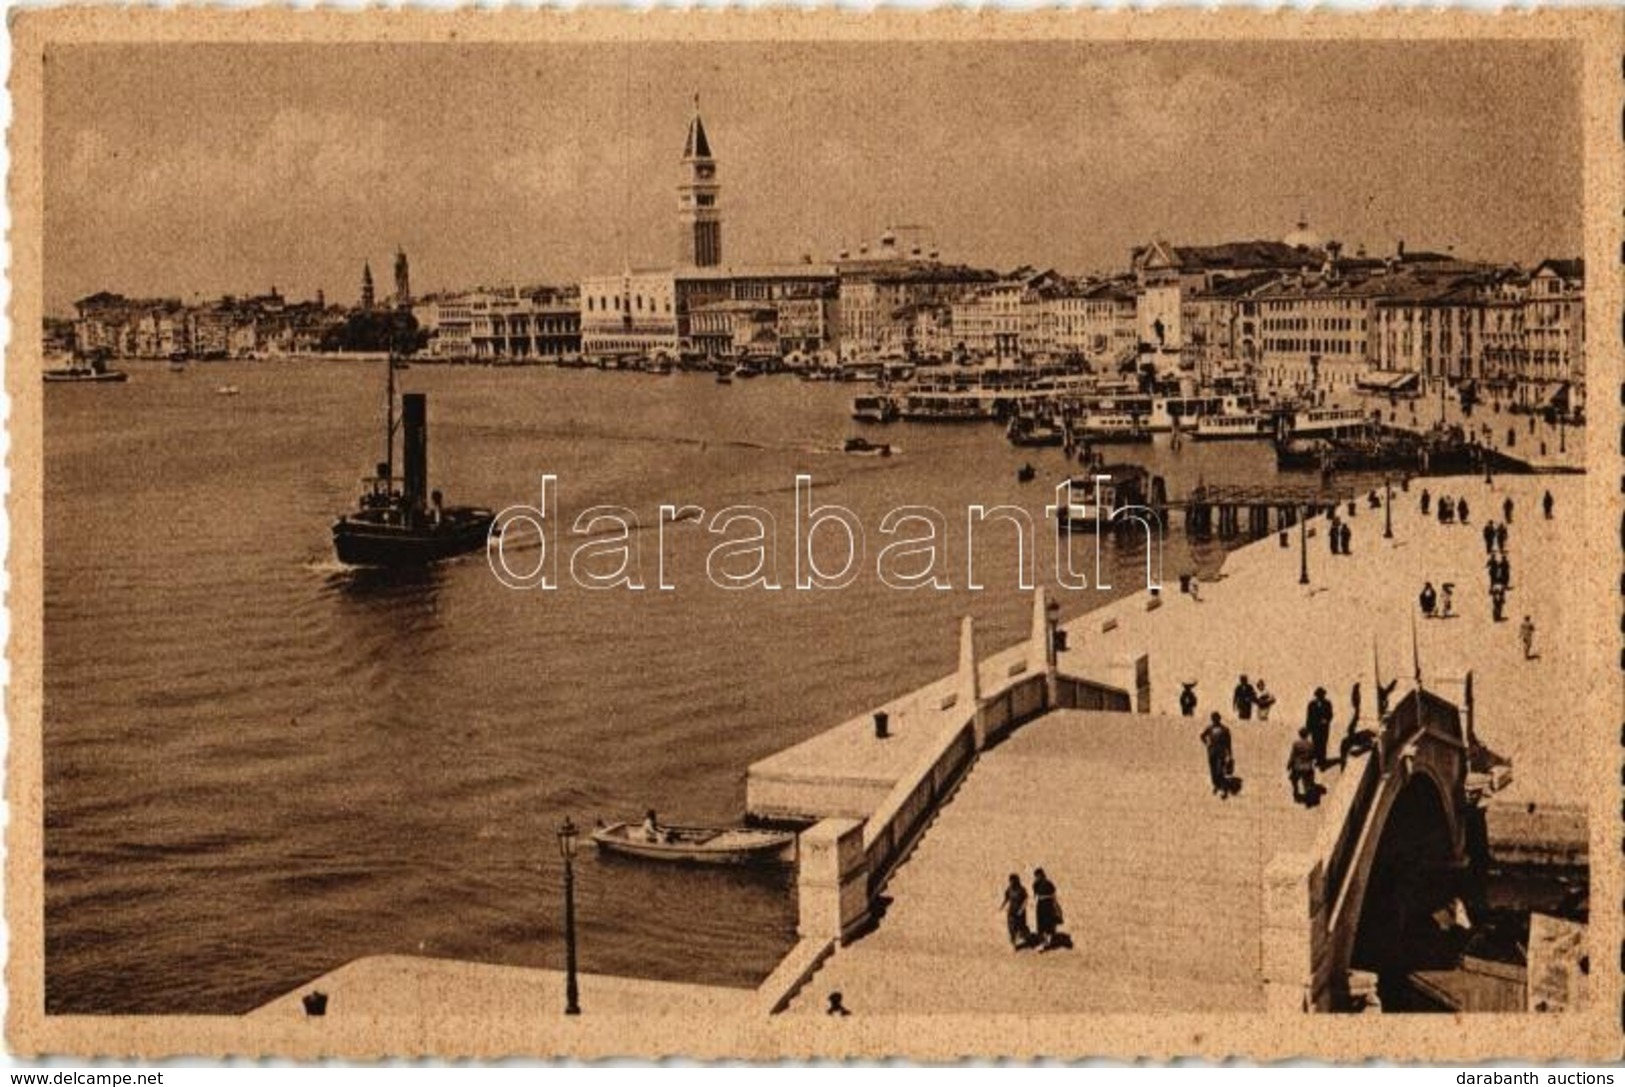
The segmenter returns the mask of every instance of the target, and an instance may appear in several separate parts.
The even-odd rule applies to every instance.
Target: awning
[[[1417,387],[1420,376],[1414,372],[1369,371],[1357,378],[1356,387],[1363,390],[1384,393],[1396,393],[1410,391]]]

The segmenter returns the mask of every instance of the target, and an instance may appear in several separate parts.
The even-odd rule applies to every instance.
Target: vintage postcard
[[[167,11],[92,6],[12,15],[8,860],[8,1045],[22,1055],[1025,1057],[1615,1060],[1621,1056],[1621,291],[1625,13],[1590,9],[1514,14]]]

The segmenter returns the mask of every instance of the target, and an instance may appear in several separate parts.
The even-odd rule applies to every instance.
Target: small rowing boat
[[[796,836],[793,832],[731,827],[659,826],[656,839],[652,841],[642,825],[622,822],[595,830],[591,838],[602,852],[652,860],[706,864],[766,864],[789,863],[794,859]]]

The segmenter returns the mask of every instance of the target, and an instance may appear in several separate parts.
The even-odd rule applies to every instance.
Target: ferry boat
[[[362,481],[365,487],[355,510],[338,518],[331,527],[338,561],[359,566],[421,566],[483,548],[496,518],[494,512],[485,508],[444,506],[440,492],[428,490],[426,394],[412,393],[401,396],[401,413],[403,476],[394,476],[396,424],[394,374],[397,362],[392,352],[387,364],[386,460],[378,465],[375,475]]]
[[[1078,439],[1093,444],[1125,444],[1148,443],[1152,441],[1152,430],[1145,425],[1144,416],[1124,413],[1087,414],[1075,432]]]
[[[906,395],[900,409],[900,417],[906,421],[944,423],[984,422],[994,418],[991,404],[977,393],[914,391]]]
[[[1020,447],[1050,447],[1064,445],[1067,435],[1066,428],[1052,419],[1044,420],[1034,416],[1018,414],[1011,417],[1006,429],[1006,437],[1011,444]]]
[[[1269,417],[1255,413],[1205,415],[1198,419],[1193,435],[1198,441],[1221,440],[1248,440],[1267,439],[1273,436],[1274,428]]]
[[[1297,410],[1277,417],[1277,436],[1283,440],[1291,438],[1317,438],[1336,437],[1364,433],[1371,429],[1372,419],[1363,408],[1315,408]]]
[[[863,423],[885,424],[893,422],[899,417],[898,405],[892,397],[885,395],[869,395],[853,397],[851,416],[855,421]]]
[[[1066,480],[1067,505],[1056,508],[1057,525],[1062,531],[1091,533],[1118,528],[1133,522],[1110,521],[1112,511],[1128,506],[1141,506],[1156,509],[1166,504],[1165,484],[1162,477],[1154,475],[1142,465],[1121,463],[1102,465],[1092,471],[1090,477]],[[1097,480],[1094,476],[1110,477]]]

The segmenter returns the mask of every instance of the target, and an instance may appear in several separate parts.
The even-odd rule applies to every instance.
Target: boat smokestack
[[[403,450],[404,464],[404,497],[410,505],[419,506],[426,500],[428,492],[427,479],[427,450],[426,395],[421,393],[410,393],[402,395]]]

